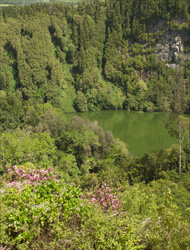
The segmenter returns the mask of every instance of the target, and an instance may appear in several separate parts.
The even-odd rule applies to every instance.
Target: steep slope
[[[77,8],[69,5],[59,4],[41,4],[22,7],[7,7],[0,10],[1,33],[0,42],[0,89],[5,92],[10,91],[14,93],[21,92],[24,101],[37,104],[48,103],[66,112],[105,109],[121,109],[151,111],[164,110],[162,111],[175,110],[176,95],[180,93],[184,111],[189,113],[189,97],[190,59],[189,55],[190,47],[190,4],[188,0],[180,1],[143,1],[123,0],[117,1],[111,0],[104,3],[97,1],[79,4]]]

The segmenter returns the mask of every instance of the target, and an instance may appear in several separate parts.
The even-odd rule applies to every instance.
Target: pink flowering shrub
[[[38,169],[30,168],[32,167],[26,168],[23,166],[21,166],[17,167],[16,165],[11,168],[12,167],[9,167],[8,172],[9,181],[11,182],[22,181],[27,181],[31,183],[34,182],[40,182],[46,180],[53,180],[53,179],[58,182],[57,178],[56,180],[57,175],[54,173],[54,169],[53,168],[43,169],[40,166]]]
[[[107,186],[108,185],[104,182],[103,182],[100,188],[96,188],[93,193],[92,191],[88,194],[91,199],[90,198],[90,203],[94,203],[99,204],[103,207],[104,211],[108,212],[111,210],[118,210],[120,207],[120,202],[119,198],[120,196],[119,191],[120,193],[120,188],[117,189],[117,191],[113,192],[115,190]]]

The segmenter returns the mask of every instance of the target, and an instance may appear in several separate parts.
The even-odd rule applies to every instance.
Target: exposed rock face
[[[190,40],[190,35],[186,29],[177,30],[177,27],[175,30],[171,30],[167,24],[167,20],[161,20],[156,24],[151,24],[147,27],[147,31],[151,33],[155,33],[161,31],[162,33],[157,41],[155,53],[159,54],[158,55],[158,58],[164,61],[165,61],[167,66],[174,69],[178,68],[180,64],[180,60],[186,60],[188,56],[188,53],[184,53],[184,49],[186,42]],[[173,22],[177,25],[182,25],[186,23],[186,20],[185,20],[180,17],[176,17]]]
[[[174,32],[170,34],[169,35],[167,31],[161,38],[159,42],[157,43],[155,52],[158,53],[158,58],[168,63],[172,63],[179,64],[179,56],[180,54],[184,54],[183,57],[185,57],[187,56],[183,53],[184,49],[184,43],[190,38],[185,35],[178,34],[178,32]]]
[[[158,55],[158,58],[166,62],[168,67],[173,68],[178,68],[179,66],[180,60],[186,60],[188,56],[188,53],[184,53],[184,50],[185,44],[190,38],[190,34],[184,31],[180,31],[176,30],[172,31],[168,28],[166,28],[165,32],[160,38],[157,44],[156,43],[156,48],[155,53],[159,54]]]

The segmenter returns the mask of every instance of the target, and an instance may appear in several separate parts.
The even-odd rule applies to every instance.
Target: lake
[[[92,121],[98,121],[99,125],[105,130],[111,130],[115,138],[118,138],[123,141],[128,145],[129,151],[133,154],[137,156],[141,156],[146,153],[149,153],[154,150],[164,149],[168,148],[173,144],[177,144],[177,140],[176,140],[169,135],[167,130],[164,125],[164,122],[167,118],[167,114],[160,112],[148,113],[130,112],[123,110],[117,111],[108,111],[86,112],[82,113],[66,114],[70,117],[74,115],[77,115],[83,118],[87,118]]]

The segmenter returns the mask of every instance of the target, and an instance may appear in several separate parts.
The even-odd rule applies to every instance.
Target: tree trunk
[[[181,125],[179,120],[179,175],[181,175],[181,146],[182,142],[181,133]]]

